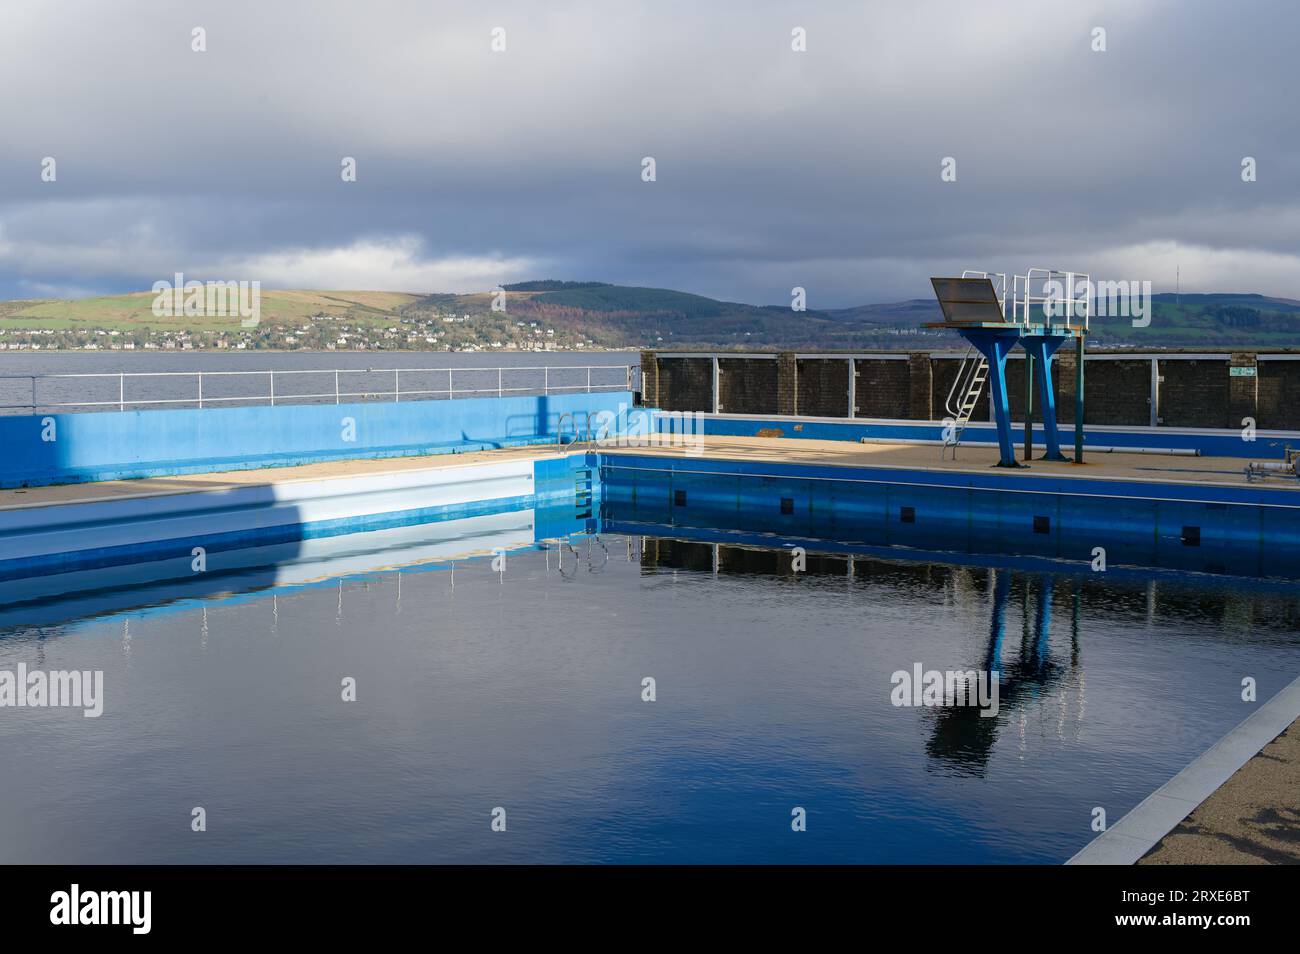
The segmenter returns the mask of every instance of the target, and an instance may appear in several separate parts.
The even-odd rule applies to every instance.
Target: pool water
[[[93,720],[70,708],[0,708],[0,763],[7,767],[0,807],[0,862],[134,863],[337,862],[1062,862],[1089,841],[1096,806],[1113,822],[1254,710],[1240,695],[1243,678],[1255,679],[1260,704],[1300,673],[1300,599],[1286,586],[1174,574],[1120,577],[907,559],[903,554],[810,552],[801,572],[784,542],[674,536],[573,530],[547,542],[513,536],[493,555],[502,517],[486,537],[434,524],[395,552],[383,535],[336,539],[347,558],[313,553],[193,588],[139,585],[20,605],[0,609],[0,669],[103,670],[104,714]],[[894,706],[891,673],[923,669],[1001,671],[999,713],[986,719],[974,709]],[[565,521],[530,512],[523,526],[551,532]],[[194,808],[205,810],[206,831],[192,831]],[[343,701],[345,679],[355,680],[355,701]],[[791,830],[800,808],[807,830]]]

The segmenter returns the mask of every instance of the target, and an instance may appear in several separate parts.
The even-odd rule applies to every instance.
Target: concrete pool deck
[[[676,458],[926,470],[936,473],[996,475],[1008,478],[1043,476],[1300,491],[1300,480],[1279,477],[1248,484],[1240,459],[1112,452],[1089,454],[1084,465],[1034,459],[1025,469],[996,469],[997,448],[959,447],[957,460],[941,461],[938,447],[928,445],[868,443],[790,438],[704,436],[692,439],[697,446],[664,446],[656,442],[629,441],[626,446],[540,445],[463,453],[369,459],[349,459],[295,466],[274,467],[0,490],[0,510],[240,488],[303,481],[378,475],[469,464],[556,458],[593,449],[605,454],[631,453]]]
[[[1300,772],[1296,762],[1300,747],[1293,735],[1288,743],[1279,738],[1300,717],[1300,677],[1259,707],[1254,713],[1069,860],[1066,864],[1124,865],[1137,863],[1151,852],[1151,863],[1225,864],[1260,859],[1260,854],[1241,851],[1242,833],[1252,825],[1246,814],[1253,812],[1258,820],[1271,811],[1268,821],[1275,826],[1269,837],[1290,843],[1294,862],[1300,807],[1300,796],[1292,783]]]
[[[941,473],[995,473],[1006,478],[1044,476],[1202,485],[1207,484],[1247,488],[1300,490],[1300,479],[1273,478],[1248,484],[1242,459],[1234,458],[1115,452],[1089,452],[1083,465],[1034,459],[1023,469],[995,468],[999,455],[996,447],[960,446],[957,460],[940,460],[940,448],[935,445],[868,443],[783,437],[740,437],[707,435],[697,439],[700,449],[633,442],[624,447],[600,447],[602,454],[634,453],[669,457],[862,467],[920,469]]]
[[[1268,744],[1166,836],[1137,863],[1145,865],[1210,864],[1300,864],[1300,720],[1296,721],[1281,735]]]

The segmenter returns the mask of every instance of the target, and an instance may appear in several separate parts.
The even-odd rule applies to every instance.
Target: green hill
[[[543,279],[504,286],[505,312],[493,308],[502,295],[487,292],[470,295],[340,291],[263,290],[261,300],[262,324],[254,333],[241,330],[238,318],[159,318],[153,315],[151,292],[76,300],[25,300],[0,303],[0,332],[9,343],[42,333],[44,348],[84,347],[102,333],[131,337],[195,335],[194,347],[232,346],[238,335],[253,347],[352,347],[445,349],[504,347],[841,350],[850,349],[912,350],[962,345],[954,334],[922,327],[941,318],[934,300],[927,298],[838,309],[793,312],[788,305],[757,306],[668,289]],[[1151,323],[1136,329],[1128,318],[1093,318],[1092,344],[1135,347],[1300,347],[1300,301],[1249,294],[1153,295]]]
[[[185,318],[157,317],[151,311],[156,297],[151,291],[73,300],[53,299],[0,302],[0,329],[38,328],[71,329],[81,328],[132,331],[147,328],[172,329],[238,329],[240,317]],[[384,292],[265,290],[261,292],[261,317],[264,322],[298,322],[317,315],[357,320],[382,322],[419,297],[411,294]]]
[[[1123,318],[1096,318],[1091,326],[1098,343],[1120,344],[1143,347],[1169,346],[1188,347],[1235,347],[1282,348],[1300,347],[1300,301],[1252,294],[1223,293],[1217,294],[1152,295],[1152,313],[1150,325],[1144,328],[1133,328],[1131,320]]]
[[[929,337],[932,343],[947,339],[945,333],[919,331],[921,320],[935,320],[939,313],[934,305],[896,316],[890,313],[861,318],[848,312],[813,309],[796,313],[787,305],[757,306],[668,289],[595,283],[544,281],[505,286],[507,313],[516,321],[536,322],[588,340],[601,347],[772,349],[776,348],[835,349],[898,347],[904,331],[908,337]],[[466,296],[431,295],[407,310],[453,307],[472,313],[490,307],[491,295]]]

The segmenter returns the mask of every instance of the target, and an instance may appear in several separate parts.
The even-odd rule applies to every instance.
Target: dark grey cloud
[[[813,307],[927,295],[926,275],[961,268],[1058,264],[1170,286],[1178,262],[1186,290],[1254,290],[1299,297],[1300,135],[1292,101],[1300,10],[1287,0],[1223,3],[914,0],[906,3],[449,3],[331,0],[62,2],[5,4],[0,15],[9,55],[0,61],[7,97],[0,154],[0,290],[13,295],[141,289],[170,274],[263,280],[264,285],[471,291],[522,278],[555,277],[664,285],[750,302],[786,301],[793,284],[806,287]],[[341,157],[357,157],[358,183],[340,181]],[[39,181],[42,157],[57,159],[58,182]],[[942,157],[957,158],[957,182],[940,182]],[[1257,158],[1258,182],[1241,182],[1242,157]],[[656,158],[658,181],[641,182],[641,157]],[[808,52],[791,52],[790,31],[806,28]],[[190,50],[194,26],[207,30],[207,53]],[[507,51],[492,53],[490,30],[505,27]],[[1106,29],[1107,52],[1091,51],[1093,28]]]

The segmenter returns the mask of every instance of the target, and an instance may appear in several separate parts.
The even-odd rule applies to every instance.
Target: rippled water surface
[[[1253,711],[1239,696],[1242,677],[1256,678],[1262,702],[1300,672],[1299,601],[1286,590],[1172,577],[1129,581],[841,555],[810,555],[807,573],[791,572],[789,551],[605,534],[510,550],[501,574],[487,556],[383,570],[324,564],[271,579],[214,581],[207,590],[118,592],[0,611],[0,668],[104,670],[105,714],[94,720],[68,709],[0,709],[0,862],[1060,862],[1087,843],[1095,805],[1116,819]],[[891,673],[921,664],[925,669],[1000,669],[1000,713],[892,706]],[[191,832],[193,807],[206,809],[207,831]],[[806,809],[807,831],[791,831],[793,808]],[[341,700],[341,682],[356,679],[357,701]],[[506,809],[506,832],[490,830],[496,807]],[[642,701],[645,678],[655,679],[656,701]]]

